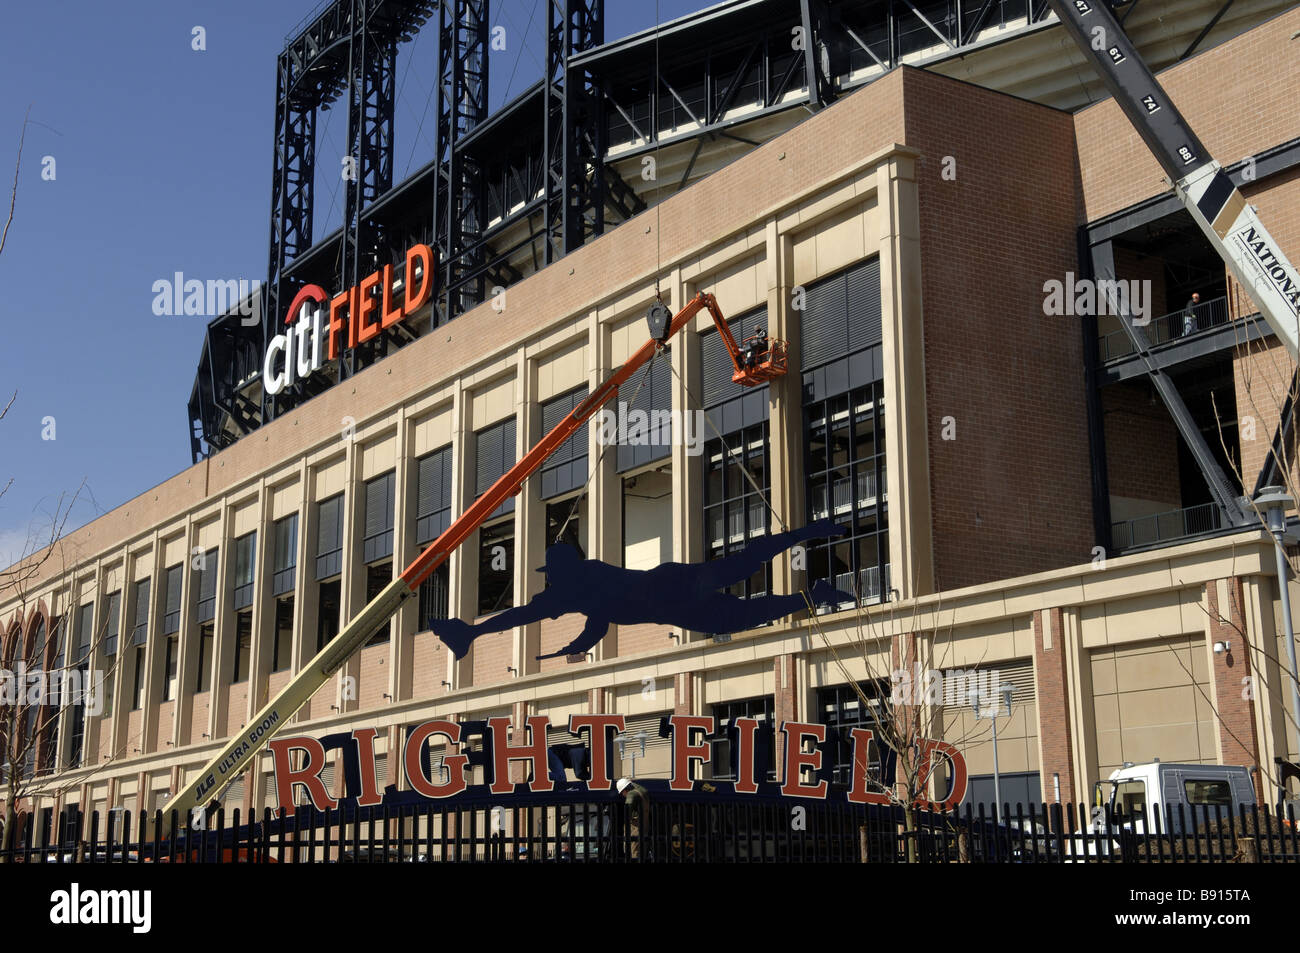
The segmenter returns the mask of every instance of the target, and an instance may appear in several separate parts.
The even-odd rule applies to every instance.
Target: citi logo
[[[57,925],[131,925],[134,933],[138,934],[151,932],[151,889],[119,890],[82,888],[74,881],[68,890],[56,890],[51,895],[50,923]]]

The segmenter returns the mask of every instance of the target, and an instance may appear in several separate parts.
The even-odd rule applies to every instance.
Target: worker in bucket
[[[544,567],[549,586],[524,605],[505,610],[473,625],[457,619],[430,619],[430,629],[461,659],[477,636],[575,612],[587,616],[586,625],[572,641],[557,651],[537,658],[555,658],[587,652],[605,635],[610,624],[658,623],[716,635],[743,631],[808,608],[803,593],[784,595],[771,594],[745,599],[718,590],[749,579],[778,554],[804,541],[843,535],[847,530],[830,520],[822,520],[797,530],[757,538],[740,552],[699,564],[667,562],[649,570],[632,570],[585,558],[566,542],[549,546]],[[837,591],[825,580],[817,580],[809,594],[814,605],[830,605],[857,601],[852,595]]]
[[[761,326],[755,326],[753,336],[746,341],[743,347],[743,362],[745,370],[753,370],[758,364],[762,354],[766,350],[767,340],[765,329]]]

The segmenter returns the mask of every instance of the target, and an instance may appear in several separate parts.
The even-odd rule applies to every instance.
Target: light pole
[[[617,734],[614,739],[618,747],[620,760],[625,760],[631,753],[631,769],[627,773],[627,777],[635,778],[635,762],[638,757],[644,757],[647,734],[644,729],[633,735],[623,733]],[[629,749],[629,742],[639,742],[639,753],[634,749]]]
[[[998,687],[995,694],[1001,696],[1004,710],[1000,710],[996,696],[991,707],[985,708],[986,694],[977,687],[969,689],[968,700],[977,720],[981,720],[986,717],[990,719],[992,726],[993,756],[993,768],[995,795],[995,820],[1000,823],[1001,815],[1000,778],[998,760],[997,729],[997,720],[1000,715],[1010,717],[1014,685],[1009,682]]]
[[[1285,487],[1269,486],[1262,489],[1260,495],[1255,498],[1255,504],[1264,510],[1268,529],[1273,534],[1277,576],[1286,646],[1291,678],[1290,687],[1292,714],[1299,733],[1300,731],[1300,671],[1297,667],[1297,660],[1289,597],[1288,566],[1285,555],[1286,510],[1296,502],[1285,492]],[[1285,798],[1285,788],[1281,794]]]

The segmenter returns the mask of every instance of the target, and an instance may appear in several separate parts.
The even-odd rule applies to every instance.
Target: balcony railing
[[[812,511],[814,519],[845,516],[851,513],[855,504],[859,509],[876,505],[878,501],[878,483],[876,471],[867,464],[857,471],[856,478],[856,490],[853,481],[850,477],[840,477],[831,481],[830,492],[834,505],[833,511],[827,501],[827,486],[824,482],[812,488],[810,492],[813,496]]]
[[[1125,550],[1203,534],[1222,528],[1221,513],[1213,502],[1181,509],[1173,510],[1113,523],[1111,529],[1113,547],[1118,550]]]
[[[1152,348],[1160,347],[1230,323],[1231,317],[1226,296],[1204,301],[1189,309],[1182,309],[1155,318],[1147,325],[1141,326]],[[1126,331],[1122,327],[1100,336],[1098,344],[1099,358],[1103,364],[1134,355],[1135,351]]]
[[[850,594],[857,593],[861,606],[873,605],[887,600],[889,588],[889,577],[890,565],[871,566],[858,570],[855,586],[855,575],[852,571],[837,574],[829,581],[837,591]],[[833,611],[854,606],[854,602],[847,601],[822,611]]]

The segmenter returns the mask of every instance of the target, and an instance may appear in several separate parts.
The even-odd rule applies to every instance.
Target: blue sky
[[[0,408],[16,390],[18,396],[0,426],[0,487],[13,480],[0,502],[0,567],[20,556],[31,533],[46,533],[61,496],[86,483],[66,528],[83,524],[190,465],[187,404],[207,317],[161,317],[153,314],[153,283],[181,271],[187,279],[266,278],[275,60],[286,36],[316,4],[275,0],[191,3],[133,2],[127,6],[83,1],[64,4],[6,4],[0,15],[4,40],[0,64],[0,223],[6,214],[19,136],[30,105],[14,218],[0,262]],[[399,180],[430,159],[436,36],[428,26],[399,56],[394,169]],[[490,97],[498,105],[540,78],[545,0],[498,0],[492,22],[506,27],[507,49],[491,54]],[[699,0],[659,0],[658,4],[607,0],[607,39],[614,39],[707,6]],[[342,199],[333,173],[317,187],[316,238],[339,224]],[[319,155],[342,155],[345,114],[332,109],[319,121]],[[206,50],[192,50],[193,27],[204,27]]]

